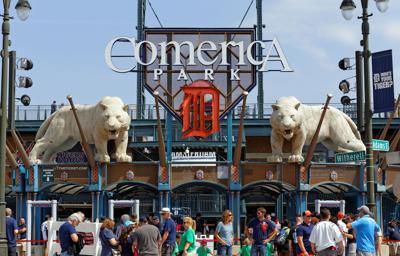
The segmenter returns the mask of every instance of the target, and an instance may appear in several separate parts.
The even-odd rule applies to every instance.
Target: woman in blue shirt
[[[233,215],[231,211],[229,210],[225,210],[222,215],[222,221],[218,223],[216,230],[214,235],[218,242],[217,248],[218,250],[218,255],[225,256],[232,256],[233,233],[233,225],[232,223],[233,219]]]
[[[118,244],[117,237],[112,231],[115,225],[114,221],[108,218],[106,218],[103,222],[101,227],[100,230],[100,234],[99,236],[101,241],[102,249],[101,256],[112,256],[112,249],[114,249]]]

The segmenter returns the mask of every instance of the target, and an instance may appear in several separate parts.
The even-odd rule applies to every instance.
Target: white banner
[[[185,166],[216,166],[216,152],[172,152],[172,167]]]

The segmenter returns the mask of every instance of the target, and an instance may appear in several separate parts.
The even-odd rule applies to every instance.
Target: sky
[[[33,80],[33,86],[29,89],[17,88],[17,97],[26,93],[32,98],[31,105],[49,105],[54,100],[66,103],[66,95],[72,95],[75,103],[88,104],[96,103],[104,96],[120,96],[125,103],[134,104],[136,100],[136,75],[132,73],[119,74],[113,71],[105,64],[104,51],[108,42],[115,37],[120,36],[136,37],[137,11],[137,0],[99,1],[90,0],[80,1],[29,0],[32,8],[29,18],[25,22],[18,20],[14,7],[17,0],[13,0],[11,14],[15,19],[11,20],[10,50],[17,50],[17,57],[28,57],[35,63],[31,71],[18,71],[17,75],[30,76]],[[275,102],[279,97],[291,95],[306,103],[325,102],[326,94],[332,93],[334,97],[332,102],[339,102],[342,95],[337,86],[341,80],[355,75],[355,71],[343,71],[338,68],[338,61],[344,57],[354,57],[354,52],[361,49],[359,44],[361,37],[361,21],[356,18],[361,12],[361,0],[355,0],[357,7],[352,20],[348,21],[343,18],[339,8],[341,0],[272,0],[263,2],[264,39],[277,38],[294,72],[290,73],[270,72],[264,74],[264,103]],[[251,0],[151,0],[151,3],[164,27],[237,27],[241,20]],[[400,64],[400,1],[395,0],[389,1],[389,9],[384,13],[380,13],[375,6],[375,1],[370,0],[369,10],[373,15],[370,19],[370,51],[375,52],[388,49],[393,49],[395,94],[399,94]],[[253,27],[256,23],[255,0],[241,27]],[[158,21],[147,4],[146,27],[159,27]],[[255,87],[248,97],[248,103],[256,103],[257,87]],[[349,79],[351,86],[355,86],[355,79]],[[147,102],[152,102],[152,97],[147,93]],[[351,92],[349,96],[355,99],[355,93]]]

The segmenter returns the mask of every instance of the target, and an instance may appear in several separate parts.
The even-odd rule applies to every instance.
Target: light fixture
[[[350,20],[352,18],[353,14],[353,12],[356,7],[355,2],[354,4],[353,0],[343,0],[340,6],[341,11],[343,16],[346,20]]]
[[[349,98],[351,97],[346,96],[342,96],[340,100],[343,105],[349,105],[350,104],[352,99]]]
[[[20,58],[18,61],[18,69],[25,70],[29,70],[33,68],[33,63],[30,59],[26,58]]]
[[[343,92],[345,94],[349,92],[350,90],[350,83],[346,80],[342,80],[339,84],[339,90]]]
[[[384,12],[388,9],[388,4],[389,0],[375,0],[376,4],[378,10],[383,13]]]
[[[347,57],[342,59],[341,59],[338,64],[339,68],[343,70],[349,70],[351,67],[350,60],[351,59]]]
[[[33,82],[31,78],[29,77],[23,76],[19,76],[19,84],[17,86],[21,88],[28,88],[32,86],[33,84]]]
[[[27,95],[22,95],[20,99],[19,99],[24,106],[29,106],[31,101],[31,98]]]
[[[29,16],[31,8],[32,9],[30,4],[29,1],[25,0],[18,0],[17,4],[16,4],[15,8],[17,12],[17,14],[20,20],[25,21]]]

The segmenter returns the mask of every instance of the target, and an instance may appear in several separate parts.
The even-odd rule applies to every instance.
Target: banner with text
[[[392,54],[392,50],[388,50],[384,51],[378,52],[372,54],[372,64],[373,86],[373,93],[374,113],[386,112],[390,112],[394,110],[394,88],[393,69]]]

